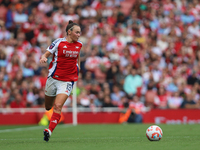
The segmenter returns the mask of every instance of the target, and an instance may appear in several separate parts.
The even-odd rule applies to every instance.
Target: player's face
[[[71,32],[71,38],[73,41],[77,41],[79,39],[81,32],[81,30],[79,26],[74,26],[73,30]]]

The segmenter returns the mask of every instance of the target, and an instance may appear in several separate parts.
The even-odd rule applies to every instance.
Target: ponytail
[[[68,35],[68,30],[71,30],[72,32],[74,25],[79,26],[77,23],[75,23],[71,20],[70,19],[66,28],[66,31]]]

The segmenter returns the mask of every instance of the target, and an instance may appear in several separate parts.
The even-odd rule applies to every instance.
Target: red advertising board
[[[0,112],[0,125],[20,125],[27,124],[25,125],[32,124],[38,124],[44,113],[34,112],[28,112],[24,113],[9,113],[1,114]],[[118,123],[119,116],[119,112],[99,112],[95,113],[91,112],[79,112],[77,115],[77,119],[79,124],[89,124],[96,123],[94,124],[103,123]],[[71,112],[67,112],[69,113],[63,113],[64,115],[64,123],[72,123],[73,121]]]
[[[166,110],[154,109],[156,110],[152,110],[149,112],[144,114],[143,117],[143,123],[149,123],[162,124],[160,123],[169,124],[190,124],[199,123],[200,125],[200,110],[198,109],[186,109],[170,110]]]

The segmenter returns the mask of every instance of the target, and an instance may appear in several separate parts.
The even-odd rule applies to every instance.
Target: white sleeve
[[[54,51],[56,51],[61,40],[60,38],[58,39],[57,39],[54,41],[52,43],[47,49],[47,51],[51,52],[52,54],[56,52]]]

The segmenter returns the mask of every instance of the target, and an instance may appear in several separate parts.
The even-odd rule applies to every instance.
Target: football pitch
[[[159,125],[163,131],[163,136],[161,140],[156,142],[152,142],[147,139],[145,133],[150,124],[96,124],[92,125],[79,125],[75,126],[71,125],[58,125],[54,131],[48,143],[43,140],[43,129],[46,127],[38,126],[0,126],[0,149],[3,150],[147,150],[145,149],[152,150],[196,150],[200,149],[200,125],[197,124],[193,125],[169,125],[163,124]]]

